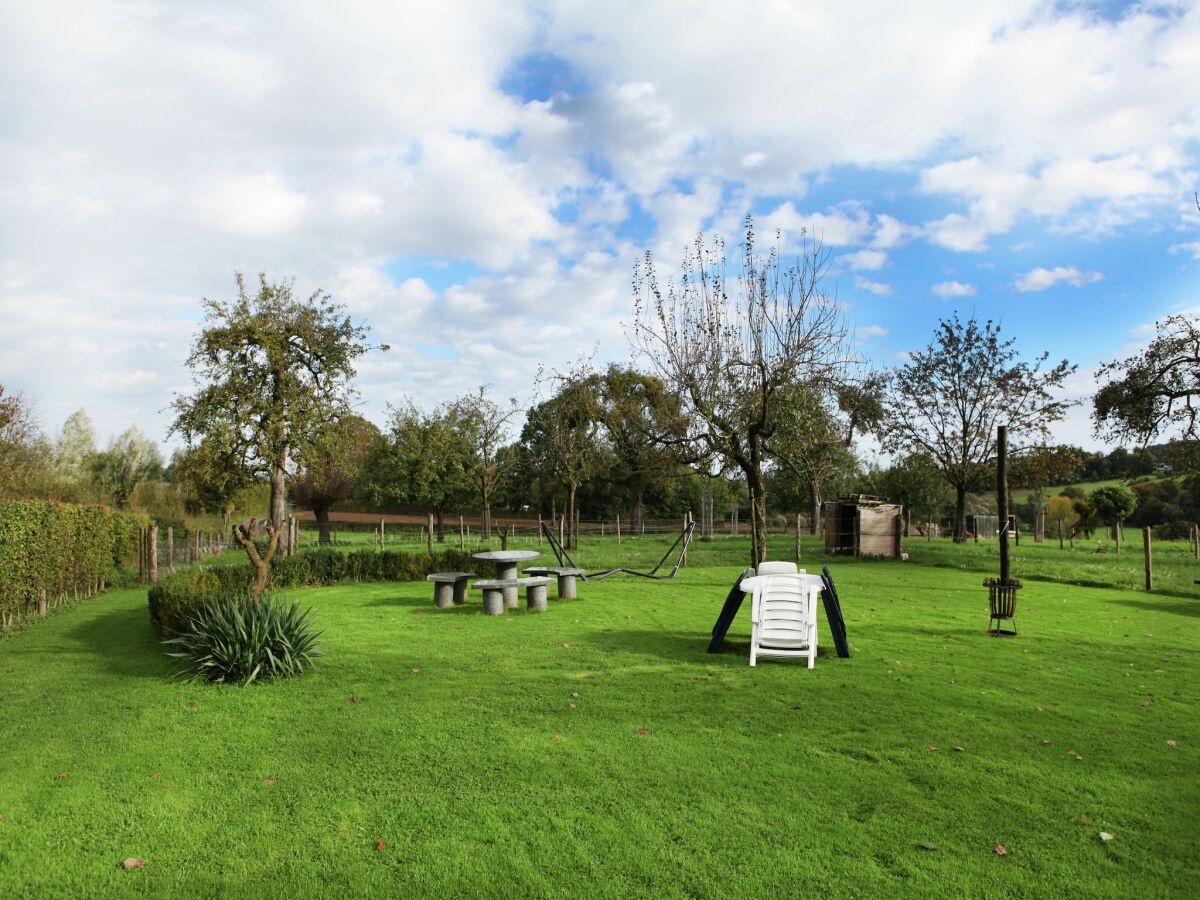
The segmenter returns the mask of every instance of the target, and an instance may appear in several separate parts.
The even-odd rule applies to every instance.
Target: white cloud
[[[1083,271],[1075,267],[1058,266],[1052,269],[1038,267],[1018,277],[1015,282],[1016,289],[1021,292],[1034,292],[1046,290],[1058,284],[1063,283],[1076,287],[1080,287],[1100,281],[1105,277],[1097,271]]]
[[[893,290],[892,286],[888,284],[874,281],[858,275],[854,276],[854,286],[858,289],[867,291],[878,296],[890,296]]]
[[[880,337],[887,336],[890,332],[889,328],[879,325],[869,325],[867,326],[859,327],[855,329],[855,334],[860,337],[865,338]]]
[[[973,285],[953,280],[935,284],[931,287],[931,291],[936,295],[943,298],[947,298],[973,296],[977,294],[977,288]]]
[[[868,249],[841,255],[837,258],[850,269],[863,270],[877,270],[882,269],[888,258],[886,251]]]
[[[1183,243],[1172,245],[1168,248],[1171,254],[1189,254],[1195,259],[1200,260],[1200,241],[1195,242]]]

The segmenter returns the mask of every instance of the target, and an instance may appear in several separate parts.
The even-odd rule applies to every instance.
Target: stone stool
[[[520,579],[526,588],[527,608],[534,611],[546,611],[548,607],[548,586],[550,579],[543,577],[532,577]]]
[[[448,608],[455,604],[465,603],[469,579],[473,573],[455,572],[447,573],[435,573],[427,576],[427,581],[435,583],[434,594],[434,601],[436,606],[441,609]]]
[[[477,581],[474,586],[482,591],[483,599],[483,612],[488,615],[502,615],[506,607],[505,598],[505,588],[509,586],[509,581]]]
[[[576,578],[585,574],[583,569],[566,567],[530,567],[525,570],[525,574],[538,576],[553,575],[557,578],[558,599],[577,599]]]

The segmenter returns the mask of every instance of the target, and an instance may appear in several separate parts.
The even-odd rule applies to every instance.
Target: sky
[[[231,298],[235,272],[294,279],[298,295],[324,288],[391,350],[367,354],[359,365],[360,412],[382,425],[388,406],[410,398],[426,408],[489,385],[493,396],[530,402],[539,365],[562,369],[582,355],[628,363],[633,263],[648,249],[668,275],[699,231],[736,244],[745,214],[789,253],[804,232],[822,241],[832,263],[823,286],[839,299],[859,353],[880,368],[929,343],[939,320],[956,312],[996,320],[1027,357],[1047,352],[1080,365],[1066,392],[1083,402],[1056,431],[1057,439],[1095,449],[1087,414],[1098,364],[1136,352],[1163,315],[1200,308],[1200,218],[1192,194],[1200,185],[1200,4],[927,0],[899,6],[891,2],[454,2],[84,2],[0,0],[0,384],[29,398],[50,436],[81,406],[92,417],[101,442],[132,425],[165,442],[173,397],[193,387],[184,361],[202,320],[201,298]]]

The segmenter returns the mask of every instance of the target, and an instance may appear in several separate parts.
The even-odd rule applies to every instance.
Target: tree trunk
[[[766,538],[765,487],[761,471],[751,470],[746,472],[751,518],[751,565],[756,567],[767,558]]]
[[[330,507],[325,506],[316,508],[313,511],[318,527],[319,534],[318,541],[319,545],[329,545],[331,542],[331,536],[330,531],[331,527],[330,514]]]
[[[255,571],[255,577],[250,589],[249,600],[252,608],[257,608],[257,601],[265,589],[269,576],[270,562],[276,551],[283,531],[268,524],[268,542],[265,553],[260,555],[249,530],[239,525],[233,528],[233,536],[246,552]]]
[[[278,530],[282,528],[285,516],[286,494],[286,457],[281,457],[276,463],[272,472],[270,498],[270,524],[273,529]]]
[[[959,543],[966,541],[965,512],[967,492],[965,486],[955,486],[956,494],[955,509],[954,542]]]
[[[445,534],[444,511],[441,507],[436,509],[436,521],[437,539],[438,543],[445,543]]]
[[[570,550],[578,550],[577,542],[578,536],[575,509],[576,488],[574,484],[568,487],[567,510],[567,545]]]
[[[814,535],[820,535],[822,532],[822,498],[819,486],[815,480],[810,480],[810,491],[812,522],[810,531]]]
[[[642,520],[643,500],[643,491],[639,486],[634,495],[631,514],[631,533],[635,530],[639,528]]]

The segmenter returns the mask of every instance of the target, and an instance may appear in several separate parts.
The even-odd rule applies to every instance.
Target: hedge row
[[[34,611],[44,592],[48,606],[62,605],[72,596],[92,596],[121,568],[137,566],[140,528],[149,523],[145,515],[116,511],[101,507],[72,505],[48,501],[14,501],[0,503],[0,630],[15,625]]]
[[[271,563],[268,590],[320,586],[346,582],[413,581],[439,571],[476,571],[476,563],[467,552],[448,549],[431,554],[366,549],[348,553],[327,549],[318,549],[288,557],[275,557]],[[183,618],[199,603],[222,596],[246,597],[253,578],[253,569],[247,565],[208,566],[201,571],[182,572],[162,578],[149,590],[148,601],[152,625],[163,639],[174,637]]]

